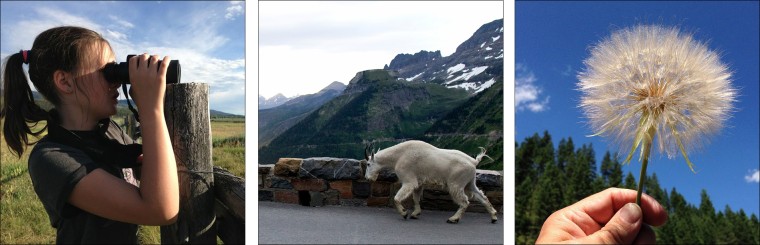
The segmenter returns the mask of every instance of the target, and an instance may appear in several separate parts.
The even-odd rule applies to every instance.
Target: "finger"
[[[149,55],[146,53],[142,53],[144,54],[139,55],[137,59],[138,59],[138,68],[141,67],[148,67],[149,65]]]
[[[158,61],[159,60],[159,56],[157,55],[152,55],[151,57],[150,55],[149,62],[149,67],[159,67],[155,65]],[[158,70],[157,68],[156,70]]]
[[[650,196],[643,192],[641,199],[641,207],[644,214],[644,223],[653,226],[660,226],[666,223],[668,219],[668,214],[664,207],[654,198]],[[633,190],[630,191],[635,193]]]
[[[137,69],[139,60],[137,57],[139,56],[132,56],[128,61],[128,69],[130,74],[134,74],[134,73]]]
[[[613,215],[615,213],[626,204],[634,202],[637,194],[635,190],[615,188],[610,188],[588,197],[571,206],[572,207],[586,213],[596,221],[601,224],[607,223]],[[642,193],[641,206],[644,216],[644,222],[654,226],[659,226],[663,224],[667,221],[667,212],[655,199],[648,195]]]
[[[170,61],[170,57],[169,56],[165,56],[162,61],[158,71],[159,72],[159,76],[165,77],[167,72]]]
[[[628,203],[621,208],[610,220],[602,229],[586,237],[579,239],[579,243],[590,244],[604,243],[607,244],[630,244],[635,240],[639,233],[641,226],[643,223],[643,213],[639,206],[633,203]]]
[[[633,244],[655,244],[656,242],[656,235],[653,229],[649,225],[645,224],[641,226],[641,227],[638,235],[634,241]]]

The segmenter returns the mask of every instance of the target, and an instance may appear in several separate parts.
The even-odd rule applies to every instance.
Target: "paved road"
[[[311,207],[273,202],[258,202],[258,243],[263,244],[368,244],[376,243],[395,244],[504,244],[504,227],[503,216],[499,213],[499,221],[495,224],[490,223],[490,216],[485,213],[465,213],[458,224],[449,224],[444,221],[455,212],[423,210],[419,220],[404,220],[394,209],[388,208],[335,206]]]

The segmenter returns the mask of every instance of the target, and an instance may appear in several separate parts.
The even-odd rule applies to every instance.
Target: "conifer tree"
[[[735,213],[731,210],[730,206],[726,205],[723,212],[723,216],[717,228],[719,230],[715,233],[721,234],[716,238],[716,243],[723,244],[735,244],[740,243],[736,235],[736,229],[734,226],[739,224],[732,223],[734,219]]]
[[[600,169],[602,178],[604,179],[605,183],[610,183],[610,182],[609,178],[612,173],[612,161],[609,150],[604,155],[601,164]]]
[[[529,217],[530,221],[530,232],[537,235],[540,231],[542,224],[553,212],[562,208],[563,195],[561,191],[563,187],[561,182],[555,180],[561,179],[561,173],[554,163],[546,165],[546,170],[539,180],[531,198],[530,203],[531,216]]]
[[[636,180],[632,173],[630,172],[628,172],[627,176],[626,174],[625,182],[623,186],[624,188],[629,189],[636,190],[637,185]]]
[[[617,158],[612,156],[608,150],[604,156],[601,165],[601,174],[605,182],[606,186],[611,187],[623,187],[623,181],[622,183],[623,178],[622,167],[620,163]]]
[[[652,173],[652,176],[646,178],[645,181],[645,192],[649,195],[656,199],[659,203],[663,205],[669,201],[665,197],[664,192],[661,188],[656,173]]]
[[[572,138],[568,137],[567,141],[564,138],[560,140],[558,147],[557,156],[557,160],[558,166],[561,171],[566,171],[565,169],[572,159],[575,150]]]
[[[700,195],[701,199],[699,208],[700,212],[700,214],[705,216],[707,217],[711,217],[715,216],[715,210],[707,192],[705,189],[702,189]]]

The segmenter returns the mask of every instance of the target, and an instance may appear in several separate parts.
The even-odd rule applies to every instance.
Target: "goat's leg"
[[[414,210],[411,215],[412,220],[413,219],[418,219],[421,212],[421,208],[420,203],[422,196],[424,188],[420,186],[414,191],[413,196],[414,206]]]
[[[464,188],[450,188],[449,191],[451,196],[453,200],[459,207],[455,214],[448,219],[446,223],[458,223],[461,217],[469,205],[469,202],[467,197],[464,192]]]
[[[406,219],[407,219],[409,215],[403,206],[403,201],[408,199],[410,195],[414,192],[415,188],[415,186],[408,184],[402,184],[401,188],[399,190],[396,194],[394,198],[394,203],[395,201],[396,208],[400,215]]]
[[[497,211],[488,200],[487,198],[481,190],[476,187],[475,182],[474,180],[468,184],[466,188],[467,191],[472,194],[470,196],[484,205],[486,209],[491,215],[491,219],[492,223],[496,223],[498,219],[497,215]]]

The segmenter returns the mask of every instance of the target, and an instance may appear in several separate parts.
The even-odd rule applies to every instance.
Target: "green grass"
[[[42,204],[35,194],[28,172],[27,164],[29,153],[31,149],[27,149],[20,158],[13,154],[5,142],[4,135],[0,135],[0,243],[6,244],[11,243],[53,243],[55,240],[55,231],[52,227]],[[45,125],[44,121],[36,127],[41,127]],[[33,137],[29,140],[35,140]]]
[[[212,136],[212,161],[215,166],[219,166],[226,169],[235,175],[240,177],[245,178],[245,165],[244,161],[245,157],[245,124],[243,123],[225,121],[219,122],[212,120],[211,126]]]
[[[55,242],[55,229],[51,226],[47,214],[33,189],[27,167],[27,163],[31,147],[26,149],[25,153],[19,158],[12,154],[5,142],[4,136],[0,134],[0,244],[49,244]],[[213,161],[215,165],[223,167],[238,176],[244,177],[245,169],[244,159],[245,125],[244,120],[238,119],[212,119],[211,125],[213,148]],[[139,240],[141,244],[160,244],[160,226],[140,226]],[[119,124],[121,119],[114,118]],[[42,122],[38,127],[46,125]],[[218,238],[217,243],[221,243]]]

